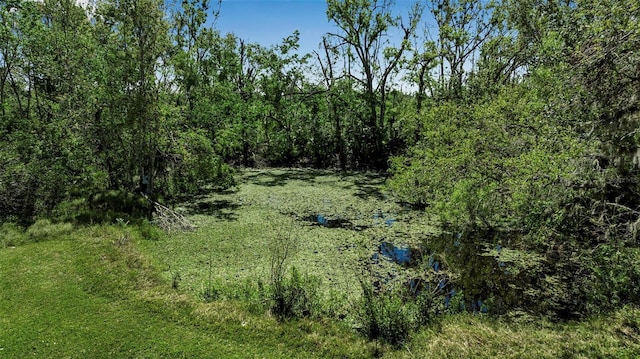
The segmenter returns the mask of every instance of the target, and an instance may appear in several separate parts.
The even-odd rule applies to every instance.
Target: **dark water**
[[[411,249],[408,247],[400,247],[388,242],[382,242],[379,247],[379,253],[383,256],[389,259],[398,264],[405,265],[411,263]]]
[[[331,218],[327,216],[320,214],[311,215],[306,217],[305,220],[313,224],[324,227],[329,228],[341,228],[356,229],[360,229],[351,222],[349,219],[336,218]]]
[[[393,224],[398,222],[392,215],[383,213],[382,211],[378,211],[373,215],[373,219],[380,220],[382,220],[384,224],[388,227],[391,227]]]
[[[433,292],[443,301],[446,308],[456,311],[469,311],[475,313],[485,313],[489,312],[489,306],[486,302],[482,293],[471,291],[465,287],[465,282],[454,284],[448,278],[448,269],[444,266],[437,253],[445,252],[471,269],[468,274],[472,274],[475,267],[490,264],[483,262],[494,260],[485,256],[465,254],[473,249],[464,239],[462,233],[457,233],[442,246],[435,250],[419,247],[411,247],[403,243],[395,244],[389,241],[382,240],[370,258],[372,264],[380,264],[383,260],[393,262],[405,268],[423,266],[424,271],[432,271],[430,275],[425,272],[425,276],[402,279],[410,292],[416,295],[425,290]],[[314,225],[329,228],[342,228],[354,230],[359,230],[376,226],[382,226],[391,227],[400,222],[392,215],[378,211],[372,215],[373,221],[368,225],[361,226],[362,218],[360,218],[357,226],[349,219],[328,216],[323,214],[313,214],[300,218]],[[405,271],[398,269],[393,269],[388,272],[384,271],[377,274],[377,278],[374,282],[374,286],[382,287],[390,281],[400,279]],[[498,267],[501,272],[507,273],[504,263],[498,261]],[[428,283],[427,278],[433,278],[433,272],[437,274],[438,279],[434,282]],[[499,245],[494,249],[499,253],[502,249]],[[337,249],[339,251],[351,249],[346,247]]]

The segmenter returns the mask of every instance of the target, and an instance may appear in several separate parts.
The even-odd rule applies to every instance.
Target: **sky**
[[[216,26],[223,34],[231,32],[248,42],[254,42],[266,46],[279,44],[283,38],[289,36],[296,30],[300,30],[300,53],[308,53],[317,50],[324,34],[328,32],[335,32],[337,28],[327,20],[326,11],[327,6],[325,0],[223,0]],[[397,0],[394,11],[397,14],[407,14],[414,0]]]

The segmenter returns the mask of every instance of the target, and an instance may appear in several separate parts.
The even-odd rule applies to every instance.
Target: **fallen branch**
[[[169,233],[176,231],[191,231],[196,229],[196,226],[193,224],[181,214],[170,208],[165,206],[143,194],[143,197],[154,206],[154,222],[162,229]]]

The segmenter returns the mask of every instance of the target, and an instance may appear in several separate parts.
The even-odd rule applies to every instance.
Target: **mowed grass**
[[[367,351],[365,342],[342,326],[318,321],[300,321],[281,323],[266,315],[251,315],[234,302],[203,303],[172,289],[170,284],[163,282],[146,259],[136,248],[141,240],[135,231],[125,228],[98,226],[87,229],[80,229],[62,237],[0,249],[0,358],[9,358],[247,358],[364,357]]]
[[[265,170],[241,172],[239,188],[205,196],[183,205],[181,210],[199,227],[196,231],[145,238],[143,228],[127,225],[78,227],[41,223],[23,233],[7,225],[0,234],[0,358],[353,358],[377,356],[398,358],[640,358],[640,309],[628,307],[606,316],[570,323],[554,323],[524,316],[517,320],[469,314],[446,316],[418,332],[400,350],[367,342],[355,333],[352,313],[359,293],[358,277],[371,263],[371,256],[381,241],[415,245],[435,231],[420,213],[409,211],[385,197],[381,187],[385,178],[371,174],[343,174],[305,170]],[[269,282],[269,244],[279,236],[296,239],[297,247],[290,264],[321,279],[326,309],[324,316],[279,322],[265,310],[253,310],[245,297],[258,281]],[[307,217],[317,214],[349,224],[342,228],[328,228],[312,223]],[[221,294],[211,302],[206,302],[201,295],[210,278]],[[403,271],[400,267],[384,260],[379,271]],[[391,227],[384,221],[393,218]]]

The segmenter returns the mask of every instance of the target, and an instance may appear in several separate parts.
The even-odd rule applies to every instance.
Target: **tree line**
[[[640,223],[639,153],[640,10],[636,1],[556,0],[436,0],[416,3],[407,14],[394,14],[391,0],[327,0],[327,18],[338,29],[320,39],[317,51],[300,55],[298,32],[269,47],[248,42],[232,34],[221,34],[213,25],[220,4],[206,0],[185,0],[172,7],[159,0],[100,0],[87,9],[70,0],[5,0],[0,3],[0,216],[5,221],[28,222],[37,216],[57,215],[81,203],[92,204],[101,192],[142,193],[168,201],[198,192],[203,186],[229,187],[234,167],[295,165],[325,168],[389,170],[389,188],[398,199],[430,212],[444,235],[473,249],[450,256],[449,264],[476,279],[465,286],[470,295],[490,297],[505,308],[520,305],[540,311],[572,315],[637,301],[640,275],[637,234]],[[468,252],[496,260],[479,272],[471,267]],[[390,43],[390,32],[401,33],[400,43]],[[412,92],[402,91],[399,84],[411,84]],[[503,265],[515,268],[507,275]]]

